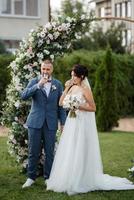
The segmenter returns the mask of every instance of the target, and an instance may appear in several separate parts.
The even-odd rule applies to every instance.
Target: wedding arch
[[[9,153],[16,158],[16,161],[21,164],[23,169],[26,169],[27,163],[27,156],[28,152],[27,143],[28,143],[27,138],[27,130],[25,126],[25,122],[29,111],[30,105],[30,101],[23,102],[20,98],[20,93],[26,86],[31,78],[32,78],[40,73],[40,65],[43,60],[49,58],[53,60],[53,62],[56,57],[64,55],[64,53],[69,51],[71,47],[71,41],[76,38],[77,38],[79,34],[79,30],[83,29],[83,28],[93,20],[92,18],[88,18],[84,16],[80,16],[82,17],[78,19],[67,17],[63,22],[59,21],[49,22],[43,26],[39,26],[35,29],[30,31],[26,39],[23,39],[20,44],[20,49],[16,53],[15,60],[10,64],[12,80],[7,90],[7,95],[4,107],[3,124],[9,125],[10,130],[9,132],[8,141]]]

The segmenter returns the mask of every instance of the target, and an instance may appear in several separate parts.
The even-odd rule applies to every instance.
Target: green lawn
[[[65,194],[50,192],[46,191],[45,188],[43,178],[39,178],[34,185],[30,188],[25,189],[21,189],[21,187],[24,182],[26,178],[25,175],[19,174],[19,168],[11,157],[7,153],[6,137],[0,137],[0,200],[71,200],[69,199],[78,200],[134,200],[134,191],[97,191],[73,196],[69,196]],[[128,177],[127,170],[131,165],[131,159],[134,158],[134,133],[113,132],[113,133],[99,133],[102,155],[103,162],[104,168],[104,172],[113,175],[124,177]]]

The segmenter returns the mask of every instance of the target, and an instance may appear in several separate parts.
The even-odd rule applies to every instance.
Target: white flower
[[[18,123],[14,121],[13,123],[12,121],[12,125],[14,128],[17,124]]]
[[[9,137],[9,141],[10,139],[11,141],[14,139],[14,135],[10,135]]]
[[[67,30],[68,28],[67,24],[66,23],[62,23],[62,25],[61,26],[63,31]]]
[[[34,31],[34,29],[32,29],[31,28],[30,33],[33,33]]]
[[[43,39],[39,39],[41,40],[38,40],[38,47],[39,47],[44,43]]]
[[[13,118],[16,120],[14,121],[18,121],[18,117]]]
[[[43,39],[46,35],[46,34],[43,30],[40,34],[40,35]]]
[[[48,38],[46,41],[47,44],[50,44],[50,40]]]
[[[66,19],[68,22],[72,22],[72,18],[71,17],[67,17]]]
[[[31,44],[34,40],[34,37],[30,36],[32,37],[29,37],[29,41]]]
[[[75,13],[75,14],[79,11],[76,9],[77,8],[73,9],[73,13]]]
[[[58,29],[59,33],[60,32],[63,30],[62,26],[59,26]]]
[[[28,140],[25,140],[25,144],[28,144]]]
[[[39,59],[43,59],[44,56],[43,53],[37,53],[37,56]]]
[[[76,40],[77,39],[81,39],[81,36],[77,33],[75,33]]]
[[[84,20],[86,18],[85,15],[81,15],[81,20]]]
[[[82,23],[82,26],[85,27],[86,25],[86,23]]]
[[[45,49],[43,52],[47,55],[51,54],[50,53],[49,51]]]
[[[15,89],[18,91],[21,91],[22,90],[22,86],[20,85],[16,86],[15,85]]]
[[[29,79],[31,76],[31,74],[26,74],[25,77],[27,79]]]
[[[67,49],[69,49],[71,45],[71,44],[70,42],[67,46]]]
[[[49,40],[53,40],[53,35],[52,34],[48,34],[48,37],[51,39]]]
[[[17,142],[14,138],[12,141],[13,144],[17,144]]]
[[[26,65],[22,68],[27,69],[28,69],[28,65]]]
[[[14,105],[15,105],[16,108],[19,108],[20,104],[20,102],[21,101],[17,100]]]
[[[26,168],[28,163],[28,159],[25,159],[23,162],[23,167]]]
[[[134,165],[131,169],[130,167],[129,170],[127,170],[133,172],[134,170]]]
[[[49,21],[45,26],[46,29],[51,30],[52,28],[52,26]]]
[[[54,85],[52,85],[52,91],[56,90],[58,88]]]
[[[52,22],[51,24],[54,28],[56,26],[56,22]]]
[[[21,60],[21,58],[17,57],[15,61],[17,62],[15,63],[19,63]]]
[[[54,59],[54,55],[50,55],[50,57],[53,61]]]
[[[18,69],[18,65],[17,65],[16,61],[13,61],[10,66],[13,70],[14,71],[16,71]]]
[[[34,61],[33,66],[38,66],[38,64],[39,63],[35,62]]]
[[[54,35],[53,33],[55,39],[57,39],[59,36],[60,34],[57,30],[55,33],[54,31]]]
[[[19,56],[20,59],[22,59],[26,56],[25,55],[24,53],[20,53]]]

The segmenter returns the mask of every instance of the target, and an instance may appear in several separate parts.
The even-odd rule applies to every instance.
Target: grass
[[[7,152],[6,137],[0,137],[0,200],[134,200],[134,191],[100,191],[90,192],[86,194],[80,194],[73,196],[69,196],[65,194],[61,193],[48,192],[45,189],[43,178],[38,178],[35,184],[30,188],[25,189],[21,189],[22,185],[26,179],[25,175],[19,173],[19,166],[17,166],[14,160],[9,156]],[[102,158],[104,167],[104,172],[113,175],[123,177],[128,177],[127,170],[131,165],[131,160],[134,156],[134,133],[113,132],[111,133],[100,133],[99,135],[102,154]]]

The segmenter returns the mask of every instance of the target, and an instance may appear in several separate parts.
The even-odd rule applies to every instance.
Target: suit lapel
[[[52,79],[50,91],[48,97],[48,98],[52,95],[53,91],[53,86],[56,86],[55,81],[52,77]]]
[[[47,96],[46,92],[44,88],[39,89],[41,90],[46,97],[47,97]]]

